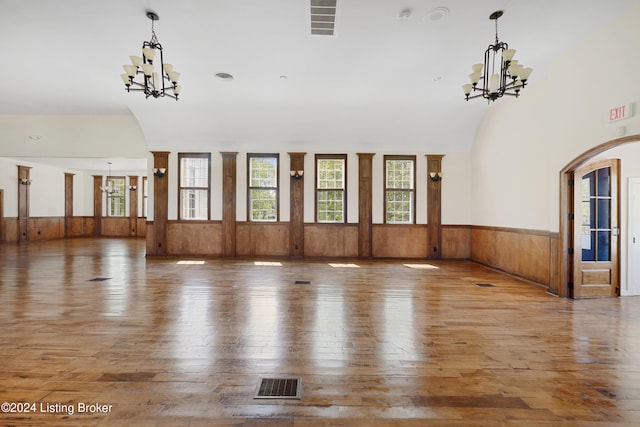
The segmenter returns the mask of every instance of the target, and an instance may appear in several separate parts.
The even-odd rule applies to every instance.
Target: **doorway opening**
[[[566,165],[560,172],[560,222],[558,256],[558,264],[560,276],[557,292],[558,296],[570,298],[582,298],[619,295],[619,284],[620,264],[617,259],[619,252],[618,230],[619,212],[618,205],[619,169],[616,165],[588,164],[597,155],[624,144],[640,141],[640,135],[633,135],[608,141],[585,152]],[[614,195],[604,196],[604,189],[599,196],[597,186],[598,170],[609,168],[609,192],[613,187]],[[599,234],[601,239],[600,252],[600,260],[598,260],[598,238]],[[601,207],[600,223],[598,223],[598,202]],[[591,184],[593,179],[595,193],[591,194]],[[610,259],[612,255],[616,258],[613,263]],[[603,170],[601,178],[607,174]],[[610,202],[610,209],[605,207]],[[583,255],[583,245],[586,250]]]

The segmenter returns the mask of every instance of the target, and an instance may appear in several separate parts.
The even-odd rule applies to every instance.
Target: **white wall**
[[[17,203],[18,195],[18,177],[17,162],[10,159],[0,158],[0,189],[4,189],[4,217],[18,217],[18,201]]]
[[[442,224],[457,225],[466,225],[471,223],[471,213],[473,209],[471,202],[471,157],[470,153],[450,153],[445,155],[442,161],[442,169],[443,175],[442,182]]]
[[[536,80],[535,68],[529,85],[518,99],[502,99],[492,105],[477,133],[472,150],[472,224],[554,231],[559,230],[559,172],[570,161],[590,148],[617,137],[617,128],[624,125],[627,134],[640,134],[640,115],[637,110],[640,103],[640,80],[637,75],[640,67],[640,39],[640,6],[622,18],[605,27],[557,61],[544,78]],[[636,112],[634,117],[612,125],[608,123],[608,109],[629,102],[635,102]]]
[[[18,165],[31,167],[30,174],[32,182],[29,189],[29,216],[34,217],[64,216],[65,186],[65,173],[74,173],[74,215],[91,215],[93,208],[91,203],[91,212],[87,214],[85,201],[86,197],[85,189],[86,185],[86,173],[77,170],[67,169],[20,160],[5,158],[0,158],[0,188],[4,189],[4,217],[18,217]],[[92,177],[90,182],[92,190]],[[91,201],[93,195],[91,190]]]

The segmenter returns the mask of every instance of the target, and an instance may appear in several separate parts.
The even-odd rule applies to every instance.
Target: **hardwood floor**
[[[571,301],[548,296],[544,289],[468,262],[442,262],[406,261],[424,268],[408,268],[402,261],[352,261],[358,268],[333,267],[323,260],[275,260],[283,265],[256,265],[253,260],[206,259],[204,264],[179,264],[177,259],[145,259],[145,241],[133,239],[71,239],[0,247],[0,402],[9,402],[9,413],[0,413],[0,425],[77,425],[308,426],[605,426],[640,425],[640,298]],[[301,399],[253,399],[261,377],[293,376],[302,378]]]

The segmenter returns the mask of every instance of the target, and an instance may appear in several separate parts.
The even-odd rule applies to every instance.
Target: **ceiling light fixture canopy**
[[[123,65],[125,73],[120,75],[125,85],[127,92],[134,91],[143,91],[146,99],[152,96],[156,98],[168,96],[177,100],[182,88],[178,83],[180,73],[173,70],[173,65],[164,63],[163,56],[163,49],[157,38],[154,29],[154,21],[159,20],[159,16],[155,12],[147,11],[146,16],[151,20],[152,35],[150,41],[144,41],[142,48],[142,56],[130,56],[131,64]],[[159,64],[157,62],[157,53],[159,50]],[[153,65],[159,65],[157,71]],[[142,78],[137,82],[135,78]]]
[[[520,92],[524,88],[533,68],[526,68],[513,59],[516,50],[509,48],[507,43],[498,41],[498,19],[503,15],[503,11],[496,11],[490,15],[490,19],[495,21],[495,44],[489,45],[485,52],[483,64],[473,64],[472,72],[469,76],[471,83],[462,86],[466,100],[482,97],[491,102],[505,95],[518,97]],[[476,92],[481,93],[471,95]]]

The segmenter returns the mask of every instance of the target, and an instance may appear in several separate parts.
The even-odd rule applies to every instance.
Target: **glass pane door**
[[[611,220],[611,168],[607,167],[590,172],[582,177],[581,219],[582,249],[582,261],[611,261],[611,237],[612,233]]]

